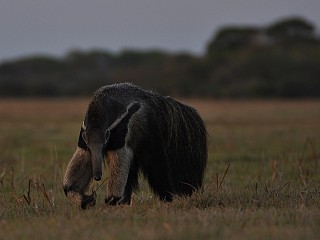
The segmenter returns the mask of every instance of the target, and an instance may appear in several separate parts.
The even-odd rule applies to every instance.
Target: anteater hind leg
[[[129,147],[125,147],[118,150],[112,151],[107,151],[107,161],[110,173],[108,177],[108,185],[107,196],[105,200],[106,204],[114,205],[123,204],[130,204],[132,188],[133,186],[129,185],[131,180],[132,182],[131,175],[129,179],[129,174],[133,155],[132,151]]]
[[[132,162],[129,173],[127,183],[125,189],[125,197],[124,202],[128,204],[131,204],[132,199],[131,199],[133,191],[137,190],[138,188],[138,169],[137,165],[133,162]]]
[[[144,174],[147,179],[150,186],[154,193],[158,195],[161,201],[165,201],[170,202],[173,200],[173,195],[175,192],[172,180],[170,169],[167,162],[166,163],[165,158],[155,158],[157,159],[153,159],[152,163],[147,164],[143,169]]]

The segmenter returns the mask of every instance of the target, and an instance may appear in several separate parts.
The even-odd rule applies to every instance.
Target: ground
[[[171,204],[163,203],[153,196],[145,182],[141,179],[141,189],[133,197],[133,206],[108,207],[104,205],[105,183],[98,190],[98,204],[93,208],[85,211],[74,205],[65,197],[62,187],[62,180],[66,166],[76,147],[79,131],[89,99],[60,99],[56,100],[30,99],[28,100],[0,100],[0,111],[0,239],[32,239],[36,238],[53,239],[145,239],[314,239],[320,239],[320,161],[320,101],[226,101],[181,99],[182,101],[195,107],[205,120],[209,135],[209,160],[203,189],[189,198],[176,197]]]

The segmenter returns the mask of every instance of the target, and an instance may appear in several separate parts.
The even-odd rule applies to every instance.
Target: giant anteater
[[[190,195],[194,190],[199,189],[202,185],[207,159],[207,133],[203,122],[196,110],[169,97],[164,97],[155,92],[144,90],[137,86],[127,83],[121,83],[102,87],[95,92],[92,100],[89,104],[80,132],[77,149],[68,165],[63,182],[65,194],[83,208],[95,204],[95,193],[90,195],[86,193],[91,179],[101,180],[102,174],[102,164],[105,159],[109,170],[106,203],[111,205],[124,204],[130,204],[132,192],[138,187],[138,176],[140,172],[144,175],[154,193],[163,201],[171,201],[174,195]]]

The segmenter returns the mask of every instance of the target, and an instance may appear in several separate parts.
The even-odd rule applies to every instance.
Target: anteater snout
[[[100,181],[102,177],[101,174],[96,174],[94,177],[95,182],[96,181]]]

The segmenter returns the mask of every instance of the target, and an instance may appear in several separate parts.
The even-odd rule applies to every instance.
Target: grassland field
[[[261,239],[320,239],[320,101],[305,100],[301,101],[224,101],[184,99],[182,101],[196,108],[205,120],[209,136],[209,158],[203,189],[188,198],[177,196],[171,204],[161,202],[152,194],[144,180],[141,178],[141,190],[134,195],[132,206],[121,206],[111,207],[104,204],[106,185],[102,185],[97,192],[99,201],[95,207],[84,211],[75,206],[65,197],[62,187],[62,180],[66,166],[76,147],[79,131],[89,99],[27,99],[25,100],[0,100],[0,239]],[[104,169],[104,179],[109,171]]]

